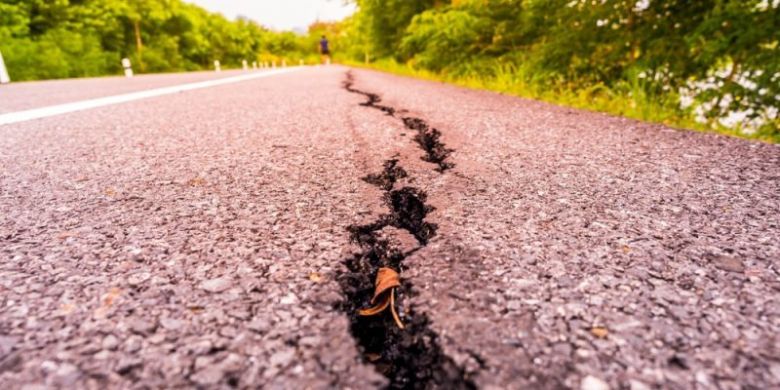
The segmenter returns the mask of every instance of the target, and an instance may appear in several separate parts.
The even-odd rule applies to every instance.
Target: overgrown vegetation
[[[778,114],[780,107],[780,1],[775,0],[441,0],[356,0],[360,10],[342,25],[349,46],[348,60],[367,62],[386,70],[408,73],[586,108],[681,126],[715,130],[773,141],[780,141]]]

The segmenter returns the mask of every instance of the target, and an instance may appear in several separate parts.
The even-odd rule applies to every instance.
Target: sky
[[[315,21],[333,21],[342,19],[354,12],[355,6],[351,4],[345,5],[345,0],[186,0],[211,11],[218,12],[231,19],[241,16],[254,20],[267,27],[278,30],[298,30],[305,31],[309,24]]]

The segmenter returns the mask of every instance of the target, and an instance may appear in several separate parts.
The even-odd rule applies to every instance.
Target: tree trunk
[[[143,43],[142,45],[140,26],[140,19],[134,21],[134,28],[136,44],[137,52],[138,59],[141,72],[145,71],[145,68],[142,57]]]

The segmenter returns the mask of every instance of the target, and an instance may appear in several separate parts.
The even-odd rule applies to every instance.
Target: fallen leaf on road
[[[121,294],[121,290],[119,288],[113,287],[102,297],[102,302],[104,306],[111,306],[116,298]]]
[[[106,188],[104,191],[104,195],[109,196],[107,197],[112,197],[116,196],[117,193],[115,189],[111,188]]]
[[[190,186],[195,187],[202,186],[206,183],[205,179],[198,177],[196,178],[191,179],[186,183]]]
[[[591,329],[591,333],[595,336],[599,338],[606,338],[608,334],[608,330],[606,328],[602,327],[594,327]]]
[[[121,290],[113,286],[108,292],[101,297],[101,306],[96,309],[93,313],[95,318],[105,318],[109,312],[114,302],[121,294]]]
[[[188,309],[191,312],[195,314],[197,314],[201,313],[206,310],[205,309],[203,306],[189,306]]]
[[[316,282],[320,282],[322,279],[322,275],[316,272],[313,272],[309,274],[309,280],[316,283]]]
[[[362,316],[372,316],[384,312],[389,306],[393,317],[397,325],[400,329],[404,329],[404,326],[395,310],[395,289],[400,286],[400,279],[398,273],[392,269],[384,267],[379,269],[377,275],[375,283],[375,290],[374,295],[370,301],[373,306],[369,308],[359,310],[358,314]]]

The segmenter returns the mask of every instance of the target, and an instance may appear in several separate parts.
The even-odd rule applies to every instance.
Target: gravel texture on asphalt
[[[400,267],[405,293],[398,309],[407,325],[424,314],[441,354],[479,388],[681,388],[771,388],[780,386],[780,280],[777,267],[780,256],[780,147],[685,131],[531,101],[354,69],[354,87],[377,95],[392,114],[362,105],[367,98],[343,89],[347,68],[330,66],[0,127],[0,389],[39,385],[64,388],[151,387],[379,388],[390,383],[371,362],[342,310],[346,297],[336,278],[362,249],[351,240],[347,227],[370,224],[389,211],[382,197],[387,190],[361,179],[381,172],[386,161],[396,159],[405,172],[390,188],[412,187],[425,192],[430,211],[424,221],[437,224],[436,234],[422,246],[408,231],[388,226],[380,234],[410,252]],[[402,118],[419,118],[440,132],[453,166],[444,170],[425,153]]]
[[[284,388],[321,388],[337,385],[363,389],[381,383],[382,377],[360,362],[345,316],[332,307],[341,300],[340,287],[329,277],[349,252],[347,227],[380,206],[377,195],[358,179],[369,169],[361,155],[371,153],[372,144],[358,140],[354,134],[377,130],[373,114],[357,108],[360,100],[341,89],[344,68],[312,69],[304,77],[290,74],[75,113],[0,128],[0,256],[0,389],[35,384],[66,388],[226,386]]]

